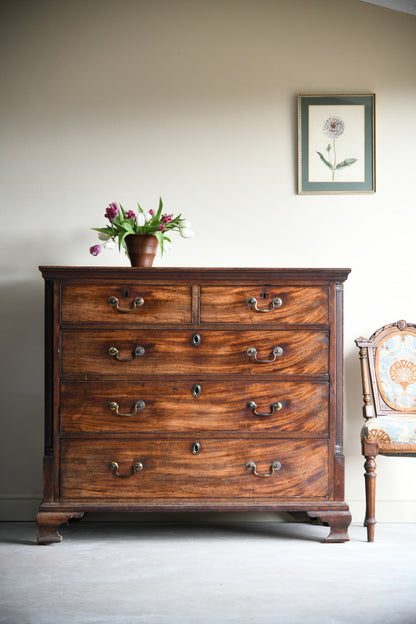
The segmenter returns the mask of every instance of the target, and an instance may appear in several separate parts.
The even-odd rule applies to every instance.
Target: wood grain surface
[[[120,325],[124,323],[155,323],[159,324],[168,323],[191,323],[191,288],[186,286],[169,285],[157,286],[130,284],[116,286],[112,283],[104,285],[93,285],[89,287],[76,285],[62,286],[62,322],[108,322]],[[116,297],[119,301],[118,307],[124,310],[133,310],[126,312],[121,312],[107,302],[110,297]],[[134,307],[134,301],[135,297],[142,297],[144,301],[143,305]]]
[[[264,286],[260,285],[252,286],[245,285],[237,287],[224,287],[202,286],[200,290],[200,317],[202,323],[223,322],[234,322],[260,324],[265,322],[280,323],[328,324],[328,295],[327,288],[321,287],[314,287]],[[253,296],[257,301],[257,307],[261,310],[269,310],[262,313],[248,305],[247,300]],[[273,298],[281,298],[282,306],[271,309]]]
[[[61,500],[89,498],[115,499],[156,497],[182,499],[189,496],[209,498],[222,497],[326,497],[328,492],[328,457],[327,440],[285,440],[273,439],[265,441],[231,439],[226,441],[205,437],[200,437],[201,451],[198,455],[192,455],[191,446],[195,440],[191,437],[178,440],[156,438],[152,440],[111,440],[95,439],[61,440]],[[255,461],[258,473],[269,474],[271,464],[275,461],[281,462],[282,468],[270,477],[257,477],[245,468],[247,461]],[[114,461],[118,462],[120,474],[128,474],[134,462],[143,462],[144,470],[126,478],[118,478],[112,473],[110,463]]]
[[[66,382],[61,385],[61,432],[188,432],[192,431],[255,432],[315,432],[326,433],[328,429],[328,383],[237,380],[223,381],[199,380],[196,376],[195,380],[184,381],[178,380],[125,382]],[[257,403],[257,413],[270,413],[270,416],[257,416],[246,406],[250,400]],[[120,414],[132,414],[128,416],[118,416],[108,407],[111,402],[117,402]],[[193,396],[192,389],[195,383],[201,387],[200,396]],[[272,413],[271,407],[274,402],[280,402],[282,408]],[[145,407],[135,412],[136,401],[144,401]]]
[[[77,375],[83,378],[96,378],[103,375],[110,375],[114,377],[136,377],[151,372],[155,375],[191,375],[220,373],[225,374],[268,374],[272,373],[314,375],[325,375],[328,371],[328,336],[326,332],[299,331],[215,331],[203,330],[199,332],[201,343],[196,347],[191,342],[194,332],[181,330],[95,330],[91,331],[67,330],[62,331],[62,374],[67,375]],[[283,354],[273,362],[259,363],[247,355],[247,348],[256,347],[259,360],[273,360],[272,350],[277,346],[283,347]],[[130,361],[118,361],[108,354],[109,347],[118,348],[120,358],[133,358],[135,346],[144,346],[145,354]]]

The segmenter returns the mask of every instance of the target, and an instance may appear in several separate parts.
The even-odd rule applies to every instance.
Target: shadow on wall
[[[358,350],[355,346],[351,350],[350,345],[346,345],[346,353],[344,361],[345,398],[344,419],[344,424],[345,444],[348,451],[349,459],[355,460],[361,456],[360,436],[360,432],[363,421],[362,412],[363,399],[362,398],[362,387],[360,365]]]
[[[361,454],[360,433],[363,420],[362,415],[362,391],[360,365],[358,351],[354,344],[345,344],[344,373],[345,387],[344,396],[345,400],[344,413],[344,451],[346,460],[345,471],[345,493],[346,501],[350,506],[353,516],[353,522],[363,522],[365,508],[364,499],[363,459]]]
[[[3,330],[2,347],[2,371],[0,379],[2,406],[0,425],[1,450],[0,455],[0,498],[21,498],[41,494],[43,443],[43,284],[41,279],[37,281],[14,281],[0,286],[1,307],[0,322]]]

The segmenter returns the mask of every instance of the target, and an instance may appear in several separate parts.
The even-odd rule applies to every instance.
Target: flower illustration
[[[323,131],[328,137],[333,138],[337,138],[343,134],[345,127],[345,125],[342,119],[338,117],[331,117],[324,121],[323,127]]]
[[[339,117],[333,116],[326,119],[323,124],[322,130],[325,135],[332,139],[332,146],[330,142],[326,147],[327,157],[324,156],[321,152],[317,151],[317,153],[321,160],[332,172],[332,182],[335,182],[335,172],[346,167],[353,165],[358,160],[355,158],[346,158],[337,164],[336,139],[343,135],[345,128],[345,122]],[[330,153],[332,149],[332,163],[330,160]]]

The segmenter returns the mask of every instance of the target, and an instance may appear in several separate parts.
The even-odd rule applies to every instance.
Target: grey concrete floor
[[[376,540],[372,545],[366,542],[365,529],[357,524],[350,528],[351,541],[343,544],[324,544],[320,542],[328,533],[328,528],[292,523],[239,522],[215,525],[126,523],[93,523],[84,521],[62,528],[64,539],[60,544],[41,546],[36,545],[36,526],[31,523],[0,523],[0,622],[10,624],[207,624],[211,623],[282,624],[416,624],[416,524],[377,524]]]

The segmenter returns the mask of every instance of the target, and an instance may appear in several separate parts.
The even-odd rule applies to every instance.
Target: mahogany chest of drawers
[[[45,281],[45,421],[44,492],[38,515],[39,543],[60,542],[59,526],[71,518],[83,516],[87,511],[286,511],[303,520],[313,518],[330,525],[329,541],[346,541],[351,517],[344,499],[344,460],[342,444],[343,338],[342,322],[343,284],[350,269],[256,269],[40,267]]]

